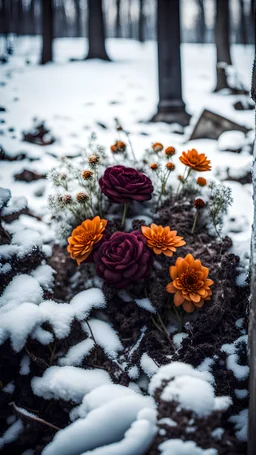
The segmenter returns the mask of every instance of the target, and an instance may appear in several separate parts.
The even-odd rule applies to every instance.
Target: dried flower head
[[[126,144],[124,142],[120,141],[116,141],[115,144],[113,144],[110,148],[113,154],[114,153],[121,153],[125,151],[126,149]]]
[[[87,193],[83,192],[79,192],[78,194],[77,192],[76,198],[77,202],[82,203],[86,201],[89,197],[89,195]]]
[[[184,181],[184,179],[182,175],[178,175],[177,177],[179,181],[183,183]]]
[[[68,205],[72,203],[73,201],[72,196],[69,194],[64,194],[63,196],[59,196],[61,197],[61,201],[64,205]]]
[[[204,153],[200,154],[198,153],[196,149],[191,149],[193,150],[188,150],[188,152],[182,152],[182,154],[179,158],[181,162],[185,165],[189,167],[193,170],[201,172],[211,170],[210,159],[209,161]]]
[[[195,260],[191,254],[189,254],[184,258],[179,257],[176,261],[175,266],[171,266],[169,270],[171,277],[173,281],[166,286],[166,291],[170,293],[174,293],[174,302],[175,306],[183,305],[184,310],[189,313],[194,311],[195,307],[202,307],[205,300],[210,300],[212,293],[210,286],[215,282],[208,278],[209,268],[203,267],[200,260]]]
[[[150,227],[142,226],[141,230],[143,234],[147,240],[147,246],[153,249],[154,253],[158,255],[162,253],[166,256],[171,257],[176,250],[177,247],[180,247],[186,244],[182,237],[176,235],[178,231],[171,231],[169,226],[164,227],[155,225],[157,224],[152,223]]]
[[[88,180],[92,178],[93,174],[94,174],[93,171],[88,170],[84,170],[82,173],[82,177],[84,180]]]
[[[100,158],[98,155],[94,154],[90,156],[89,155],[88,160],[89,164],[93,166],[97,164],[99,162]]]
[[[162,144],[157,142],[158,143],[154,143],[152,146],[153,151],[157,153],[163,150],[163,148],[164,148]]]
[[[93,249],[95,244],[99,242],[102,238],[107,224],[107,220],[101,219],[98,215],[91,220],[87,219],[83,223],[73,230],[72,235],[68,239],[69,246],[68,244],[67,250],[70,254],[71,258],[76,260],[78,265],[85,260],[86,260],[91,253]]]
[[[171,162],[167,162],[166,164],[166,168],[170,171],[174,171],[175,169],[175,165]]]
[[[165,153],[167,157],[172,156],[174,155],[176,151],[174,147],[170,146],[169,148],[168,146],[165,150]]]
[[[152,163],[150,166],[151,169],[153,170],[157,170],[158,168],[158,164],[156,163]]]
[[[194,206],[196,209],[200,209],[204,207],[205,206],[205,202],[200,198],[196,198],[194,201]]]
[[[202,187],[207,185],[207,181],[206,179],[202,177],[198,177],[196,181],[197,184]]]

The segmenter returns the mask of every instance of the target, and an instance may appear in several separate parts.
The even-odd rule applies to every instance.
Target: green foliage
[[[207,185],[210,190],[210,198],[208,206],[209,211],[212,223],[216,232],[218,236],[221,236],[223,225],[223,219],[225,214],[227,214],[228,208],[232,203],[233,201],[231,188],[227,187],[222,184],[218,184],[212,181]]]

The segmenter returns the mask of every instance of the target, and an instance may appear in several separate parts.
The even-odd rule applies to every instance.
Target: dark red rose
[[[153,191],[152,181],[147,176],[133,168],[129,168],[124,166],[119,165],[110,167],[105,170],[104,175],[100,178],[99,182],[101,190],[111,201],[118,203],[126,203],[132,200],[141,201],[146,201],[151,199]]]
[[[117,288],[123,288],[133,282],[141,280],[149,275],[153,262],[153,255],[151,250],[147,247],[147,243],[145,238],[140,231],[134,231],[130,233],[117,232],[112,235],[109,240],[105,241],[99,248],[94,256],[94,259],[97,266],[97,274],[107,282],[111,283]]]

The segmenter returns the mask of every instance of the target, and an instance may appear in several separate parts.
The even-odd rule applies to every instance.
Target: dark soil
[[[243,383],[237,381],[232,372],[226,368],[226,354],[219,350],[223,344],[234,342],[241,334],[234,322],[239,318],[245,318],[248,311],[249,287],[238,288],[235,283],[239,258],[228,252],[233,242],[228,238],[220,239],[210,236],[207,231],[205,215],[203,210],[194,234],[190,233],[193,222],[191,211],[192,204],[188,199],[175,204],[170,199],[162,207],[156,219],[157,224],[168,225],[186,240],[187,244],[179,249],[177,254],[171,259],[161,255],[157,258],[158,266],[155,266],[151,276],[146,282],[128,289],[131,297],[130,302],[123,302],[113,287],[105,284],[103,290],[107,298],[107,315],[119,335],[124,348],[121,355],[128,365],[124,372],[119,370],[117,365],[107,358],[103,351],[99,348],[91,353],[82,366],[102,368],[108,372],[115,383],[126,385],[131,381],[128,372],[130,366],[136,364],[140,370],[139,360],[146,351],[158,366],[166,364],[171,360],[185,362],[197,367],[206,358],[215,356],[212,372],[215,378],[215,391],[217,395],[231,395],[234,403],[224,415],[216,412],[207,418],[196,421],[196,433],[184,433],[184,428],[192,417],[191,411],[184,411],[177,413],[176,404],[163,402],[160,398],[160,391],[157,391],[158,410],[159,418],[170,417],[178,422],[177,428],[164,425],[165,435],[158,435],[147,455],[158,455],[158,444],[170,438],[181,438],[185,440],[194,440],[202,448],[215,447],[220,455],[240,455],[246,453],[246,446],[235,438],[233,427],[226,422],[230,415],[238,413],[247,406],[247,400],[238,400],[234,393],[234,388],[248,388],[247,381]],[[148,296],[166,324],[170,313],[173,312],[173,296],[166,293],[165,287],[170,280],[169,267],[174,264],[178,255],[183,257],[189,253],[201,260],[204,266],[210,268],[209,277],[214,280],[212,300],[206,302],[198,312],[198,317],[188,323],[182,330],[188,333],[178,352],[172,341],[156,328],[149,312],[137,306],[133,299]],[[36,413],[41,418],[62,429],[70,423],[68,413],[74,404],[52,400],[43,400],[35,397],[30,388],[30,381],[33,376],[42,375],[49,365],[51,357],[48,347],[44,347],[30,338],[21,354],[15,356],[8,342],[0,348],[0,360],[2,373],[1,380],[3,387],[16,375],[15,384],[16,388],[12,398],[16,405]],[[56,270],[55,288],[51,298],[57,301],[67,302],[77,293],[85,289],[86,280],[93,277],[95,273],[94,265],[84,263],[78,268],[63,248],[54,245],[53,254],[48,263]],[[30,447],[34,447],[37,455],[41,453],[44,446],[52,439],[54,431],[48,427],[23,418],[26,429],[17,442],[9,445],[3,453],[18,454]],[[51,365],[57,364],[58,356],[85,337],[79,322],[74,322],[70,336],[64,340],[56,341],[55,354],[51,361]],[[3,392],[0,396],[0,424],[3,430],[7,427],[6,418],[14,412],[8,405],[10,400],[9,395]],[[20,358],[27,352],[32,362],[29,376],[18,375]],[[144,337],[129,360],[128,353],[138,340],[144,326],[148,327]],[[225,431],[223,437],[220,441],[213,438],[210,433],[217,427],[223,427]],[[242,345],[238,355],[242,365],[247,363],[247,353]],[[14,274],[29,270],[29,264],[18,263]],[[109,227],[112,232],[120,228],[120,223],[110,223]],[[81,272],[74,287],[71,279],[77,271]],[[132,228],[138,229],[145,221],[137,220]],[[179,309],[181,317],[183,311]]]

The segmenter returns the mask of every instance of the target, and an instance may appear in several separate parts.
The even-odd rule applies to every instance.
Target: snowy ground
[[[175,134],[171,125],[146,123],[156,110],[157,98],[156,48],[154,43],[140,44],[123,40],[109,40],[108,47],[113,63],[94,61],[69,62],[70,57],[82,58],[86,51],[83,39],[57,40],[55,48],[56,63],[41,67],[37,65],[39,57],[39,40],[23,38],[16,43],[15,53],[8,64],[1,67],[0,84],[0,103],[7,111],[0,113],[1,128],[0,144],[9,156],[25,150],[29,158],[19,161],[0,161],[0,186],[11,189],[13,196],[26,196],[33,211],[42,217],[42,222],[24,215],[9,225],[8,230],[14,234],[11,245],[2,246],[3,254],[15,253],[19,259],[36,244],[49,243],[53,234],[44,224],[50,222],[47,207],[48,182],[43,180],[27,183],[15,181],[13,176],[24,168],[43,173],[56,166],[58,157],[77,154],[85,146],[92,130],[97,132],[99,142],[109,147],[116,138],[114,117],[118,117],[125,128],[130,131],[135,153],[139,156],[152,142],[159,141],[176,147],[179,153],[193,147],[209,156],[213,165],[213,174],[225,179],[227,166],[231,176],[245,175],[253,160],[248,147],[254,135],[253,129],[246,137],[236,132],[228,133],[217,141],[205,140],[187,141],[192,129],[203,109],[207,108],[254,129],[254,111],[235,111],[232,105],[239,97],[212,94],[215,82],[214,57],[214,46],[184,45],[182,51],[184,74],[184,99],[193,118],[184,135]],[[215,397],[211,369],[212,358],[208,358],[196,369],[178,362],[159,368],[145,352],[139,362],[147,378],[151,378],[148,397],[142,396],[137,382],[138,368],[135,364],[129,369],[131,381],[128,388],[111,383],[108,373],[98,369],[90,370],[78,367],[94,346],[94,341],[89,337],[72,347],[59,360],[57,365],[51,366],[41,375],[33,377],[31,385],[34,394],[47,400],[71,400],[78,405],[70,412],[71,425],[59,432],[43,453],[77,455],[81,453],[103,455],[138,455],[145,453],[156,433],[156,419],[154,393],[164,380],[171,381],[163,386],[161,399],[170,403],[175,395],[181,409],[191,409],[196,416],[205,418],[214,410],[225,410],[230,404],[230,397]],[[29,275],[15,276],[0,298],[1,320],[0,345],[10,338],[16,355],[22,352],[28,336],[45,346],[50,345],[53,339],[62,340],[69,335],[71,320],[83,321],[93,309],[104,310],[106,300],[100,290],[86,290],[75,296],[68,305],[42,299],[43,292],[51,288],[53,270],[47,265],[40,265]],[[235,250],[244,257],[248,255],[252,214],[251,185],[228,181],[233,191],[234,202],[226,219],[225,232],[232,236]],[[97,343],[114,363],[122,347],[115,331],[104,319],[90,318]],[[51,146],[42,147],[22,142],[22,131],[31,129],[35,117],[45,120],[57,141]],[[248,366],[241,365],[237,352],[241,343],[247,343],[242,318],[237,326],[241,329],[241,336],[236,343],[223,345],[222,351],[227,354],[228,370],[233,370],[239,381],[247,381]],[[217,455],[216,449],[203,450],[193,442],[171,439],[158,446],[162,454]],[[239,76],[248,89],[254,49],[235,46],[232,50]],[[8,421],[9,428],[0,439],[0,448],[18,437],[23,430],[22,419]],[[236,426],[238,440],[246,441],[247,410],[243,410],[232,418]],[[30,358],[24,354],[20,364],[20,375],[28,375],[30,370]],[[13,394],[14,384],[11,380],[2,392]],[[185,334],[174,334],[178,350]],[[178,425],[172,419],[163,419],[168,426]],[[40,326],[46,322],[52,327],[51,333]],[[247,390],[238,388],[241,399],[247,395]],[[240,147],[241,153],[225,151]],[[84,323],[81,328],[88,336],[88,328]],[[26,410],[19,408],[18,412],[32,416]],[[217,428],[216,436],[221,437],[222,428]],[[42,250],[48,255],[50,250],[43,245]],[[24,233],[23,228],[33,229]]]
[[[113,62],[89,61],[69,62],[70,58],[83,58],[86,53],[86,43],[84,39],[59,39],[55,41],[54,54],[56,63],[38,67],[40,55],[40,40],[26,37],[16,40],[15,51],[8,64],[0,67],[0,99],[7,112],[1,113],[0,120],[6,120],[1,125],[0,145],[11,155],[23,150],[33,158],[41,158],[37,161],[1,162],[0,185],[12,189],[13,196],[25,195],[28,199],[30,207],[40,215],[47,212],[46,203],[47,190],[45,183],[40,180],[29,184],[14,181],[13,174],[20,172],[25,168],[43,173],[56,165],[56,156],[75,155],[85,146],[91,131],[96,131],[100,142],[108,148],[116,137],[114,117],[118,117],[125,128],[130,131],[135,153],[139,156],[152,142],[159,141],[177,147],[179,152],[194,147],[200,152],[205,152],[212,162],[214,174],[218,169],[222,176],[228,166],[232,175],[242,174],[251,167],[252,157],[248,152],[246,144],[253,141],[254,131],[249,132],[247,139],[240,133],[233,132],[217,141],[203,139],[194,141],[187,141],[190,133],[203,109],[207,108],[250,128],[254,128],[254,111],[236,111],[232,104],[242,96],[226,96],[212,93],[215,83],[215,47],[210,44],[205,45],[183,44],[182,49],[183,81],[184,98],[188,110],[193,116],[185,135],[174,134],[172,125],[146,123],[155,112],[158,100],[156,46],[152,41],[142,44],[127,40],[108,40],[107,47]],[[242,255],[249,250],[250,229],[252,221],[251,185],[242,185],[236,182],[228,182],[233,191],[234,203],[230,210],[226,226],[226,232],[230,231],[236,246],[236,251]],[[58,139],[55,143],[42,149],[36,145],[21,142],[22,131],[32,128],[34,118],[46,120],[51,132]],[[249,90],[253,57],[253,46],[246,47],[235,45],[232,49],[234,63],[240,79]],[[239,154],[220,151],[224,142],[225,148],[233,149],[239,140],[244,150]],[[44,196],[39,199],[34,195],[44,192]],[[99,126],[97,122],[107,127]],[[16,128],[14,132],[8,129]]]

